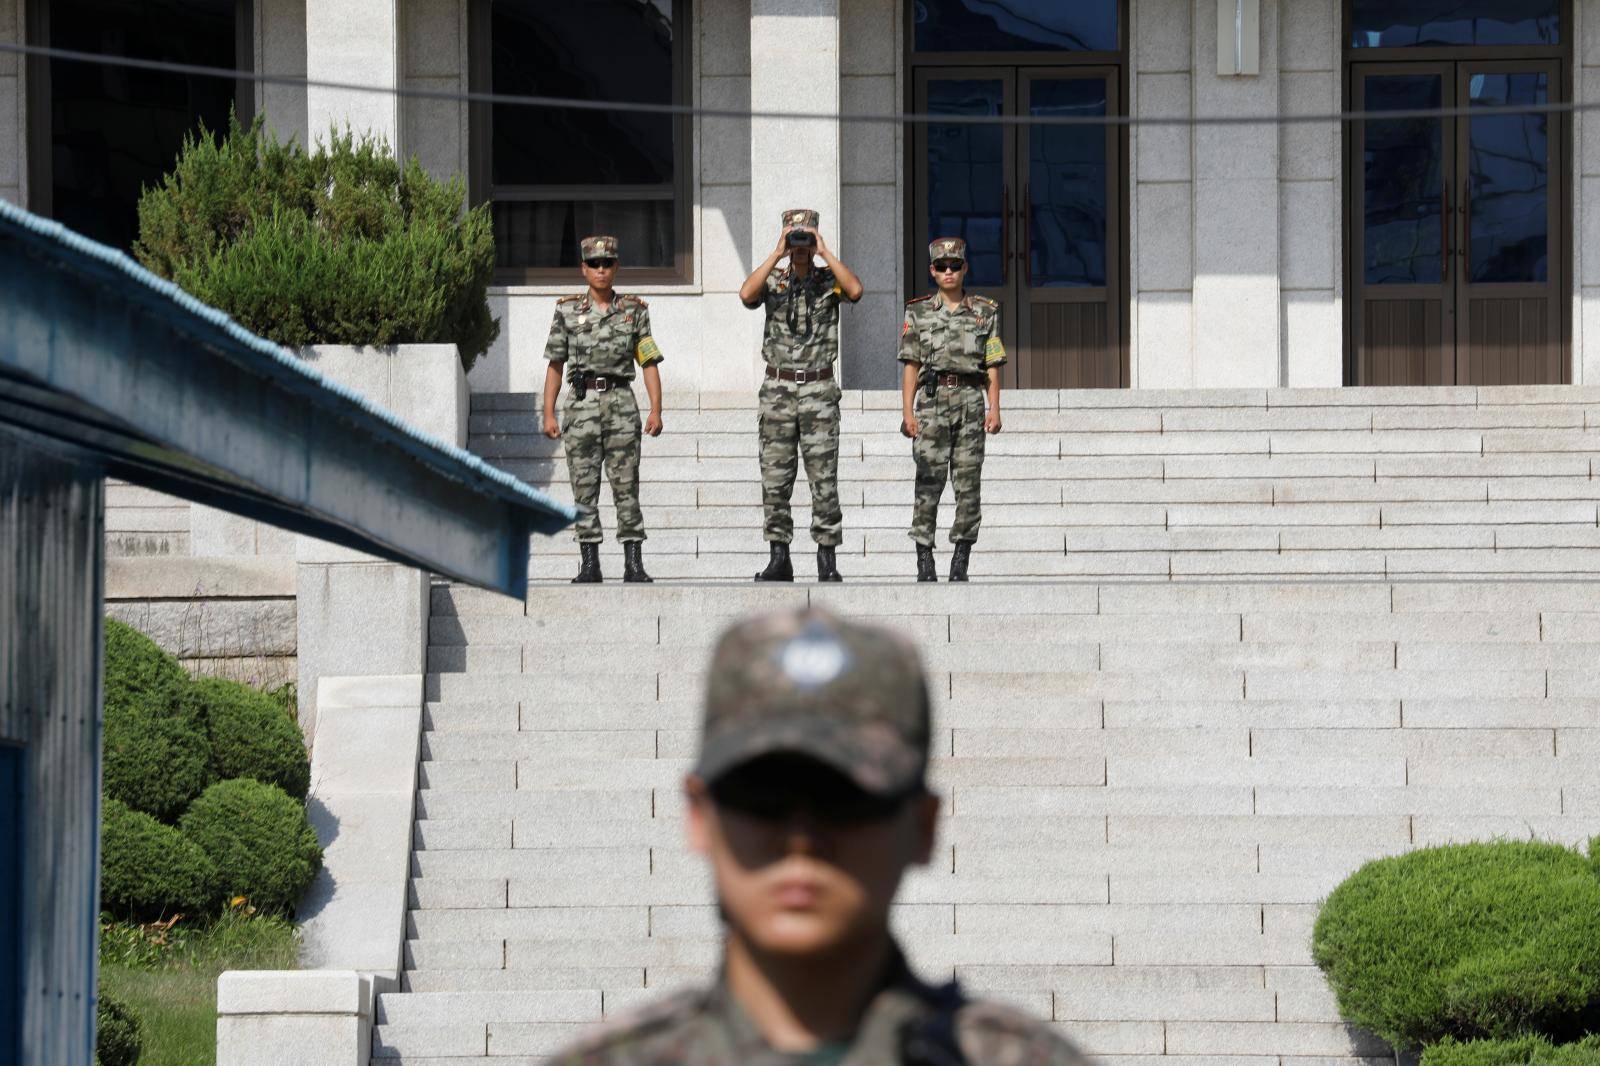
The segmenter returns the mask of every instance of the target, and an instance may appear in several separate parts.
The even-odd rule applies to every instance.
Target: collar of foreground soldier
[[[853,1036],[841,1042],[846,1048],[836,1060],[827,1057],[836,1045],[825,1043],[808,1053],[780,1053],[771,1048],[747,1010],[733,996],[723,970],[707,998],[708,1011],[726,1035],[735,1054],[733,1061],[751,1066],[773,1062],[811,1064],[832,1061],[851,1064],[895,1063],[901,1034],[907,1022],[931,1012],[936,992],[913,974],[897,944],[891,943],[891,956],[881,984],[868,1003]]]

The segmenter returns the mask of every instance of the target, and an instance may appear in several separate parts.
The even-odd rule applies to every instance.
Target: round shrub
[[[1542,1037],[1529,1036],[1513,1040],[1461,1042],[1448,1038],[1426,1049],[1421,1059],[1421,1066],[1593,1066],[1600,1061],[1600,1036],[1592,1036],[1572,1044],[1556,1045]]]
[[[1583,855],[1554,844],[1506,841],[1430,848],[1369,863],[1341,884],[1325,902],[1313,932],[1313,957],[1335,991],[1343,1018],[1405,1049],[1433,1043],[1445,1037],[1507,1039],[1528,1035],[1575,1036],[1600,1017],[1600,881]]]
[[[102,989],[97,996],[95,1061],[98,1066],[135,1066],[143,1051],[143,1026],[136,1014],[124,1003],[106,994]]]
[[[217,867],[204,851],[173,828],[110,797],[104,797],[102,811],[101,909],[120,917],[141,920],[157,919],[177,913],[207,915],[219,900]]]
[[[298,725],[288,715],[281,700],[239,682],[217,678],[204,678],[194,681],[193,693],[209,739],[210,767],[216,779],[248,778],[277,786],[293,797],[303,800],[309,787],[309,764]]]
[[[275,786],[248,779],[236,779],[213,784],[190,807],[179,824],[185,836],[199,846],[217,866],[220,886],[227,895],[244,895],[262,912],[290,911],[314,877],[321,863],[321,851],[302,805]]]
[[[109,618],[105,620],[103,772],[105,793],[166,822],[174,820],[211,779],[206,743],[195,714],[189,679],[177,660],[135,629]]]
[[[467,191],[460,175],[442,184],[428,175],[414,158],[402,166],[384,141],[333,131],[309,153],[294,141],[280,142],[259,116],[246,128],[233,118],[225,135],[215,136],[204,129],[187,139],[171,173],[141,196],[136,255],[144,266],[235,318],[243,326],[282,345],[454,343],[467,370],[499,334],[499,324],[490,313],[486,296],[495,265],[494,237],[487,204],[463,210]]]

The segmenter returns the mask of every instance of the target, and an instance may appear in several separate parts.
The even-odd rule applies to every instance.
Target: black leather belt
[[[959,387],[964,386],[982,388],[986,388],[988,383],[988,376],[984,373],[955,373],[941,372],[936,374],[936,379],[939,385],[947,387]]]
[[[628,379],[619,377],[587,373],[583,373],[576,376],[576,380],[581,381],[585,390],[592,390],[598,393],[604,393],[613,388],[626,386]]]
[[[799,383],[831,380],[834,375],[832,367],[828,367],[817,370],[798,370],[782,369],[767,365],[766,370],[766,376],[770,379],[775,379]]]

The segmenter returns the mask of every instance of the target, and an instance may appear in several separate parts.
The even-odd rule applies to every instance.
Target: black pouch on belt
[[[587,390],[585,379],[585,375],[580,371],[574,370],[569,375],[569,383],[573,391],[575,398],[580,401],[585,398]]]

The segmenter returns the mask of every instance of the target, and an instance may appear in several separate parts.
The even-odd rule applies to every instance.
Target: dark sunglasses
[[[908,792],[884,797],[863,791],[842,775],[823,769],[815,763],[805,766],[758,759],[758,764],[734,770],[710,786],[711,798],[718,808],[769,824],[783,824],[802,811],[821,824],[838,828],[861,826],[885,820],[901,810],[909,798]]]
[[[959,272],[964,264],[962,259],[940,259],[933,262],[932,267],[935,272]]]
[[[593,269],[607,269],[614,268],[617,264],[617,259],[612,257],[585,259],[585,265]]]

